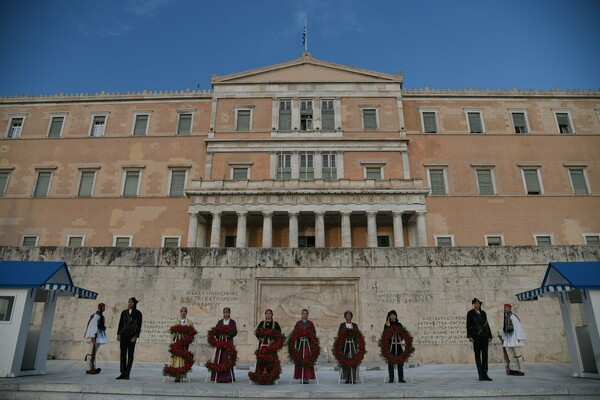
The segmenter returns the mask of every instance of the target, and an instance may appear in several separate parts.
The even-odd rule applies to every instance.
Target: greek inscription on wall
[[[206,305],[219,305],[225,303],[239,303],[240,300],[238,292],[230,291],[219,291],[197,290],[187,291],[185,293],[186,300],[191,303]]]
[[[170,316],[164,317],[158,320],[143,320],[140,341],[146,343],[169,343],[172,341],[169,331],[171,327],[179,320],[177,316]]]
[[[460,316],[429,316],[421,319],[417,324],[418,333],[415,337],[415,342],[419,344],[437,344],[441,345],[456,344],[463,344],[467,341],[466,334],[466,317]]]
[[[423,303],[429,302],[433,300],[433,296],[432,291],[428,290],[416,290],[412,291],[381,291],[377,293],[377,299],[378,303],[389,304]]]

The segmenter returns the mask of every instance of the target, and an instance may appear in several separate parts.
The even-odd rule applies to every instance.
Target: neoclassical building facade
[[[457,90],[405,89],[402,74],[386,74],[317,60],[305,52],[300,58],[280,64],[224,76],[212,76],[212,91],[113,93],[0,97],[0,125],[5,131],[0,143],[0,246],[223,247],[293,248],[298,247],[388,247],[600,244],[600,95],[599,91]]]

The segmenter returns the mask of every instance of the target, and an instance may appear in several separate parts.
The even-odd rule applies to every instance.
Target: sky
[[[304,25],[307,20],[308,50],[315,59],[392,74],[402,71],[404,75],[404,88],[475,89],[600,89],[600,0],[336,0],[0,0],[0,96],[112,92],[156,91],[194,89],[211,90],[210,80],[212,73],[220,76],[289,61],[301,57]]]

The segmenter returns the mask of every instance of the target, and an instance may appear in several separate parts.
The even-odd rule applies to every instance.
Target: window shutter
[[[137,115],[136,118],[134,128],[133,136],[142,136],[146,135],[147,124],[148,120],[148,116],[146,115]]]
[[[551,237],[549,236],[537,236],[536,238],[536,242],[537,246],[548,246],[552,244],[551,241]]]
[[[291,123],[291,110],[280,110],[279,119],[279,130],[284,131],[291,131],[292,124]]]
[[[137,171],[126,171],[126,177],[123,195],[126,197],[137,196],[138,192],[139,172]]]
[[[486,169],[477,169],[477,176],[479,188],[479,195],[493,195],[494,193],[492,180],[491,171]]]
[[[49,185],[51,176],[51,172],[39,172],[38,174],[38,178],[36,183],[36,187],[34,193],[34,197],[46,197],[48,194]]]
[[[363,116],[364,130],[377,130],[376,111],[375,109],[363,109]]]
[[[5,195],[7,185],[8,181],[9,173],[7,172],[0,172],[0,197],[4,197]]]
[[[185,171],[171,171],[171,182],[169,196],[183,196],[184,194],[185,179],[186,173]]]
[[[452,241],[451,237],[437,237],[436,239],[438,248],[439,247],[451,247],[452,245]]]
[[[115,244],[115,247],[121,248],[130,247],[130,238],[128,237],[117,237]]]
[[[469,125],[470,129],[470,133],[482,133],[483,131],[481,120],[481,114],[477,112],[469,112],[468,115]]]
[[[436,133],[437,131],[436,120],[435,113],[433,112],[423,112],[424,132],[427,133]]]
[[[524,170],[524,174],[526,183],[527,190],[527,194],[541,194],[541,189],[538,177],[537,169],[531,169],[529,170]]]
[[[81,175],[81,179],[80,184],[78,195],[80,197],[88,197],[92,195],[93,184],[94,182],[95,172],[88,171],[84,171]]]
[[[179,238],[175,237],[165,237],[164,240],[163,247],[170,248],[175,248],[179,247]]]
[[[250,129],[250,110],[238,110],[237,119],[237,125],[236,130],[239,131],[249,131]]]
[[[63,123],[64,121],[64,117],[53,117],[52,120],[48,137],[60,137],[61,132]]]
[[[582,169],[570,169],[571,180],[573,185],[574,194],[581,194],[585,195],[589,194],[586,183],[584,173]]]
[[[430,170],[430,175],[431,193],[435,195],[446,195],[446,190],[445,186],[443,170]]]
[[[527,128],[525,118],[525,114],[523,113],[512,113],[513,121],[516,133],[527,133]]]
[[[238,168],[233,168],[233,174],[232,178],[235,180],[247,180],[248,178],[248,168],[244,168],[236,167]]]
[[[191,131],[192,114],[179,114],[179,124],[178,128],[177,135],[190,135]]]
[[[600,236],[596,236],[588,235],[589,236],[585,236],[586,245],[593,245],[595,246],[600,245]]]
[[[569,118],[567,113],[557,113],[556,116],[559,127],[560,133],[571,133],[570,124]]]
[[[68,247],[81,247],[83,244],[83,237],[79,236],[73,236],[75,237],[70,237],[69,240]]]

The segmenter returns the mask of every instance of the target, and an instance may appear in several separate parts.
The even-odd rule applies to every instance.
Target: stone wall
[[[302,308],[308,308],[329,361],[333,361],[330,350],[345,310],[351,310],[367,341],[367,361],[381,360],[377,343],[388,311],[395,308],[401,321],[416,339],[413,361],[421,363],[471,363],[472,357],[471,346],[466,338],[465,317],[474,296],[481,299],[493,332],[502,328],[502,305],[509,301],[521,319],[529,339],[524,354],[526,362],[569,362],[569,357],[558,302],[553,298],[542,298],[536,301],[518,302],[514,294],[539,286],[549,261],[590,261],[600,259],[600,248],[596,246],[554,246],[550,247],[472,247],[373,249],[250,249],[82,248],[47,247],[33,248],[0,247],[0,260],[19,260],[66,261],[76,285],[99,293],[97,301],[63,298],[58,301],[49,355],[61,359],[82,359],[85,352],[83,337],[87,321],[99,301],[107,304],[105,315],[111,343],[101,349],[99,360],[118,360],[116,330],[120,311],[126,308],[128,297],[135,296],[139,301],[138,308],[144,315],[143,329],[136,351],[136,359],[142,361],[166,362],[168,358],[169,328],[177,319],[180,306],[185,305],[200,334],[192,348],[198,361],[204,362],[213,354],[206,342],[206,333],[221,317],[222,307],[230,306],[239,331],[236,340],[240,362],[252,362],[257,341],[253,333],[266,308],[272,308],[276,319],[287,335],[299,317]],[[495,339],[490,351],[491,362],[501,362],[500,340]],[[283,350],[279,357],[288,360]]]

